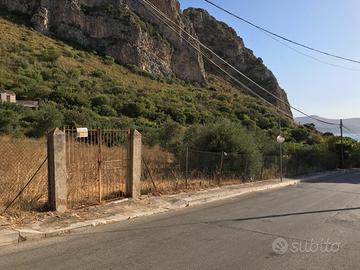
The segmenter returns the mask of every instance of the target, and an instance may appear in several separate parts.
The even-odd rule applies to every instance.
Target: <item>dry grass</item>
[[[46,139],[42,139],[38,140],[25,138],[15,138],[3,136],[0,139],[0,214],[8,205],[15,198],[44,161],[47,156]],[[98,168],[99,146],[87,143],[75,142],[67,145],[68,201],[69,207],[87,205],[99,202],[100,190]],[[102,178],[101,185],[102,200],[108,200],[117,197],[122,197],[125,190],[125,183],[127,175],[127,145],[109,146],[105,144],[101,148],[101,174]],[[8,211],[14,215],[22,211],[42,210],[46,208],[48,183],[47,161],[41,168],[29,185]]]
[[[14,24],[14,23],[0,17],[0,57],[2,52],[1,46],[12,46],[22,44],[26,44],[31,47],[34,55],[41,54],[45,48],[53,48],[63,52],[63,54],[59,60],[60,66],[66,70],[82,68],[88,74],[97,69],[103,70],[107,75],[115,80],[120,82],[127,87],[144,88],[149,90],[156,91],[162,88],[166,88],[170,87],[178,92],[187,88],[179,84],[169,84],[164,82],[154,81],[149,78],[135,74],[128,69],[120,65],[108,65],[103,62],[103,57],[90,53],[85,53],[61,41],[50,38],[39,33],[27,26]],[[69,54],[78,54],[81,53],[87,55],[80,60],[65,56]],[[9,72],[6,76],[12,76]]]
[[[278,166],[273,157],[267,157],[264,161],[260,179],[245,179],[237,173],[226,172],[220,173],[217,171],[211,174],[205,172],[190,170],[188,173],[188,178],[187,180],[184,165],[184,159],[181,166],[177,156],[165,150],[158,146],[152,147],[143,146],[142,186],[142,194],[171,194],[188,191],[199,190],[215,187],[221,185],[227,185],[240,184],[245,182],[278,178]],[[199,155],[200,160],[203,156]]]
[[[47,156],[46,143],[45,139],[36,140],[30,139],[22,139],[7,137],[0,137],[0,210],[5,208],[16,196],[42,164]],[[17,201],[9,211],[24,210],[35,210],[43,207],[47,199],[47,163],[45,163],[36,175],[30,185],[26,188]]]
[[[181,168],[175,155],[157,146],[153,147],[143,146],[142,194],[171,194],[185,191],[200,190],[218,186],[243,183],[244,180],[235,176],[205,175],[190,171],[187,181],[182,167]],[[8,205],[25,185],[43,162],[47,155],[46,144],[46,139],[15,138],[3,136],[0,139],[0,211]],[[99,173],[99,145],[83,141],[72,140],[67,146],[68,200],[69,207],[76,207],[98,203],[100,194]],[[107,200],[122,197],[125,191],[125,186],[128,168],[128,156],[126,142],[122,144],[112,145],[102,144],[101,151],[101,176],[102,180],[101,193],[103,200]],[[47,164],[45,163],[33,180],[10,209],[10,213],[17,214],[22,211],[37,211],[45,208],[47,200]],[[277,167],[272,166],[264,169],[263,174],[263,179],[273,178],[277,173]]]
[[[128,165],[127,136],[126,131],[115,131],[103,134],[103,143],[99,144],[96,132],[90,131],[88,139],[74,139],[70,133],[67,137],[67,171],[68,177],[67,181],[68,195],[68,207],[76,207],[98,203],[101,195],[101,200],[109,200],[124,196]],[[109,145],[109,142],[114,143],[116,145]]]
[[[142,183],[141,181],[142,194],[172,194],[180,192],[196,190],[201,190],[218,186],[223,185],[238,184],[244,182],[243,179],[238,178],[229,175],[225,177],[225,175],[220,176],[216,174],[212,175],[206,175],[203,173],[193,171],[189,172],[188,179],[186,179],[185,169],[181,167],[175,155],[165,150],[158,146],[152,147],[143,146],[143,150]]]

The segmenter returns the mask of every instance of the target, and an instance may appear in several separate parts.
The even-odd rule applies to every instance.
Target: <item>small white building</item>
[[[0,90],[0,98],[1,96],[0,102],[9,103],[15,103],[18,105],[29,108],[34,110],[38,110],[39,108],[39,103],[38,101],[24,100],[17,100],[16,98],[16,94],[12,91],[4,90]]]
[[[1,91],[0,94],[0,98],[1,102],[12,103],[16,103],[16,95],[13,91],[9,91],[5,90],[7,91]]]

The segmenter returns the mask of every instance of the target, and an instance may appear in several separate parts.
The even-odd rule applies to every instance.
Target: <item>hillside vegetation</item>
[[[111,57],[100,56],[95,53],[76,49],[66,44],[39,34],[25,25],[18,25],[1,17],[0,22],[0,88],[16,92],[18,99],[41,100],[41,109],[37,113],[18,107],[1,105],[2,120],[1,131],[8,133],[24,134],[32,136],[42,136],[46,131],[55,126],[70,125],[96,127],[119,127],[126,126],[159,127],[166,122],[176,122],[183,126],[213,122],[219,118],[226,118],[236,121],[241,120],[244,126],[268,129],[276,126],[278,117],[275,112],[265,106],[256,99],[242,93],[224,81],[216,77],[210,78],[210,84],[207,88],[185,83],[176,79],[163,79],[143,71],[135,66],[126,67],[116,64]],[[5,119],[10,117],[9,124],[4,123]]]
[[[77,126],[113,128],[136,127],[143,132],[145,144],[159,144],[175,152],[186,145],[205,151],[223,151],[247,154],[255,172],[264,155],[278,155],[275,139],[279,132],[278,123],[280,119],[283,133],[287,139],[286,150],[293,159],[294,166],[301,162],[305,168],[313,170],[330,169],[338,166],[339,146],[337,137],[323,136],[311,126],[296,127],[292,120],[281,116],[269,106],[218,76],[211,75],[208,87],[190,84],[175,78],[161,78],[141,70],[135,66],[122,66],[116,63],[113,58],[80,49],[36,32],[27,25],[27,20],[2,12],[0,19],[0,89],[11,90],[16,93],[18,99],[35,100],[40,101],[40,110],[34,111],[16,105],[0,104],[0,133],[19,136],[42,137],[52,128],[66,125]],[[359,145],[349,140],[346,157],[359,156]]]

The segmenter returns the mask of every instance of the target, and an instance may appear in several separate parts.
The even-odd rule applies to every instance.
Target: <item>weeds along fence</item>
[[[201,151],[189,148],[164,149],[158,146],[152,147],[142,145],[142,193],[146,194],[154,192],[167,193],[172,193],[187,189],[200,189],[214,186],[269,179],[279,177],[279,155],[264,155],[260,153],[241,154],[235,153]],[[124,197],[126,188],[126,179],[128,178],[129,160],[128,130],[89,130],[88,138],[77,138],[75,129],[66,129],[66,136],[67,198],[69,208],[77,207]],[[46,139],[15,138],[3,136],[0,139],[0,214],[10,205],[8,212],[41,210],[46,208],[48,197],[48,180],[47,143]],[[284,165],[284,176],[294,176],[324,170],[335,169],[338,161],[336,154],[325,152],[315,152],[304,151],[297,153],[288,153],[283,157]]]
[[[144,146],[143,151],[142,182],[142,190],[144,194],[155,191],[163,193],[169,193],[185,189],[194,189],[203,188],[225,184],[232,184],[265,179],[275,178],[279,176],[279,156],[264,156],[239,154],[222,152],[209,152],[186,148],[182,149],[173,149],[170,151],[166,151],[157,146],[152,148]]]
[[[13,138],[4,136],[0,138],[0,214],[11,204],[8,212],[39,210],[47,206],[47,179],[48,175],[47,168],[47,144],[46,139],[36,139]]]
[[[65,128],[66,148],[67,205],[70,208],[74,208],[125,197],[126,182],[128,175],[128,130],[89,130],[88,138],[77,138],[75,128]],[[48,206],[48,180],[47,139],[16,138],[0,136],[0,215],[5,211],[11,214],[17,214],[23,211],[35,211],[46,210]]]
[[[231,184],[279,178],[280,174],[280,155],[263,155],[260,153],[242,154],[221,152],[210,152],[187,148],[164,150],[157,146],[152,148],[144,146],[143,151],[142,182],[142,192],[145,194],[150,192],[171,193],[176,192],[180,190],[204,188],[221,185]],[[305,152],[288,154],[283,156],[283,176],[288,177],[292,177],[320,171],[337,169],[337,159],[336,155],[326,152],[315,152],[311,153]]]
[[[321,171],[332,170],[336,169],[339,165],[339,161],[338,157],[336,153],[326,152],[318,151],[320,152],[308,151],[302,151],[284,155],[283,159],[284,163],[284,174],[288,177],[292,177]]]

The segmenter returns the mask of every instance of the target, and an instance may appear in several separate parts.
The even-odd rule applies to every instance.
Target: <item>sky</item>
[[[208,10],[211,15],[233,27],[244,41],[247,47],[254,51],[255,55],[262,58],[265,64],[276,76],[280,85],[287,93],[291,105],[302,110],[311,115],[317,115],[328,118],[347,118],[360,117],[360,64],[346,62],[320,55],[292,45],[296,49],[325,61],[348,68],[357,69],[355,71],[323,64],[303,56],[280,44],[258,30],[230,16],[201,0],[180,0],[182,10],[188,7],[199,7]],[[331,53],[360,61],[360,0],[304,0],[300,1],[278,0],[247,0],[231,1],[211,0],[215,3],[265,28],[294,40]],[[299,114],[294,112],[294,116],[300,116]]]

